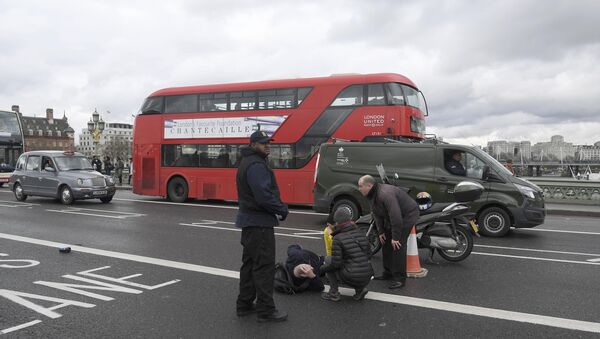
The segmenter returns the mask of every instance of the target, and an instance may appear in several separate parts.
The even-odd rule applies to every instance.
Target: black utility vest
[[[281,201],[280,196],[280,192],[273,172],[266,162],[266,158],[262,157],[257,153],[252,153],[249,155],[243,157],[238,168],[236,179],[238,198],[240,212],[260,212],[269,213],[258,205],[247,180],[247,171],[250,166],[256,163],[264,164],[268,171],[269,172],[271,185],[270,189],[276,196],[279,201]]]

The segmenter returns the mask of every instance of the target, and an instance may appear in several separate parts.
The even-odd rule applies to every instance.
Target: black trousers
[[[242,264],[240,271],[240,279],[239,286],[240,292],[237,301],[237,310],[249,309],[256,298],[256,307],[258,315],[268,315],[275,311],[275,306],[273,296],[273,289],[275,270],[275,244],[274,229],[271,227],[246,227],[242,229],[241,243],[243,247]]]
[[[385,232],[386,240],[382,247],[384,275],[391,276],[393,280],[405,282],[407,277],[406,268],[407,261],[406,257],[407,253],[407,240],[410,234],[410,228],[403,228],[402,230],[400,242],[401,246],[399,250],[394,250],[391,243],[392,237],[391,229],[386,229]]]

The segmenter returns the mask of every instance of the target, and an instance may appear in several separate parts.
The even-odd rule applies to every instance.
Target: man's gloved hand
[[[279,221],[284,221],[287,217],[287,213],[283,215],[276,214],[278,215],[276,215]]]

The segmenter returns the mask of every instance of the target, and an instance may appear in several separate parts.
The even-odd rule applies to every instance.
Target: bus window
[[[165,112],[170,113],[193,112],[197,112],[198,110],[197,103],[197,99],[196,95],[179,95],[177,96],[167,96],[165,102]]]
[[[276,90],[267,90],[259,91],[258,105],[258,109],[283,109],[292,108],[294,105],[294,95],[295,89],[280,89]]]
[[[404,96],[401,85],[397,83],[388,83],[386,87],[387,87],[388,95],[388,103],[394,105],[404,105],[405,103]]]
[[[402,85],[403,90],[406,95],[406,100],[408,105],[414,107],[418,108],[419,110],[425,114],[426,114],[427,111],[425,103],[422,94],[418,91],[413,88],[408,86]]]
[[[304,100],[311,90],[311,88],[298,88],[298,99],[297,106],[301,104]]]
[[[246,91],[244,92],[234,92],[230,93],[230,109],[235,111],[240,110],[251,110],[256,109],[256,98],[257,92],[251,91]]]
[[[162,113],[163,111],[163,107],[164,97],[148,97],[144,102],[140,110],[140,114],[147,114]]]
[[[367,97],[367,105],[384,105],[385,103],[385,98],[384,93],[383,84],[370,84],[369,86],[368,84]]]
[[[363,85],[354,85],[348,87],[341,92],[335,99],[330,106],[351,106],[362,105],[363,101]]]

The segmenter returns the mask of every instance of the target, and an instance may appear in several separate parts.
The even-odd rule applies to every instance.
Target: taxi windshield
[[[65,171],[74,170],[93,170],[92,166],[90,162],[86,157],[82,156],[60,156],[55,158],[55,160],[59,170]]]

